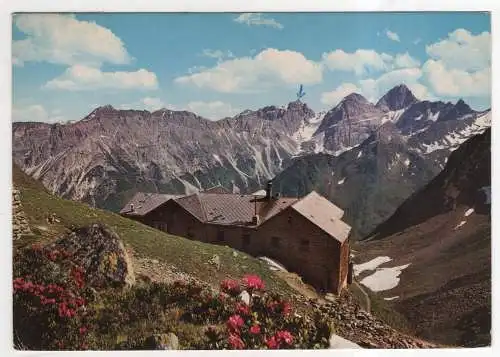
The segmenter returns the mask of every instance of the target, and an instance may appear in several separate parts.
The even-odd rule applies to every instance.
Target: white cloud
[[[13,41],[12,48],[13,64],[20,65],[29,61],[45,61],[58,64],[72,65],[78,63],[97,65],[106,62],[117,64],[129,63],[131,59],[122,41],[112,31],[93,22],[77,20],[74,15],[47,14],[22,14],[14,16],[14,23],[17,28],[26,35],[25,39]]]
[[[115,72],[103,72],[99,69],[83,65],[75,65],[67,69],[62,75],[47,82],[43,88],[76,91],[103,89],[134,89],[153,90],[158,88],[158,82],[155,73],[142,69],[136,71],[128,72],[119,71]]]
[[[222,62],[211,68],[201,70],[192,74],[176,78],[175,82],[181,84],[187,84],[194,85],[200,88],[209,88],[219,92],[229,93],[234,92],[245,92],[260,91],[264,89],[278,85],[289,84],[312,84],[322,82],[322,65],[313,61],[307,59],[302,53],[288,50],[280,50],[269,48],[259,53],[254,57],[245,57],[232,59]]]
[[[379,53],[373,50],[359,49],[351,53],[344,52],[341,48],[336,50],[322,55],[323,62],[330,70],[351,71],[360,76],[367,73],[389,71],[393,69],[413,67],[420,65],[420,62],[412,57],[408,52],[394,56],[384,53]]]
[[[426,46],[426,51],[431,58],[423,66],[424,79],[432,88],[437,95],[453,97],[481,97],[487,99],[491,93],[491,35],[488,31],[475,35],[464,29],[458,29],[448,34],[447,38],[438,42]]]
[[[201,54],[202,56],[211,58],[215,58],[220,60],[224,58],[234,58],[234,56],[232,52],[228,50],[227,51],[217,50],[208,49],[204,49]]]
[[[245,24],[249,26],[268,26],[279,29],[283,29],[283,25],[276,21],[275,19],[267,17],[260,13],[243,13],[234,19],[234,21],[240,23]]]
[[[187,109],[201,116],[209,119],[216,120],[221,119],[227,117],[231,117],[242,111],[237,108],[233,108],[231,104],[218,101],[205,102],[201,101],[192,101],[187,104]]]
[[[328,92],[323,92],[321,95],[321,103],[328,105],[333,106],[337,105],[344,97],[352,93],[361,93],[361,89],[353,83],[343,83],[332,91]]]
[[[423,85],[419,84],[419,80],[422,76],[422,70],[419,68],[404,68],[385,73],[376,79],[371,78],[358,81],[362,90],[362,94],[366,96],[368,100],[375,102],[389,90],[395,86],[402,84],[406,84],[411,90],[415,89],[417,93],[413,93],[420,99],[426,99],[426,97],[430,95]]]
[[[470,73],[464,70],[458,69],[449,69],[442,60],[428,60],[423,67],[423,71],[426,80],[431,86],[434,92],[438,95],[456,97],[466,96],[474,97],[489,96],[491,92],[491,70],[489,67]]]
[[[412,68],[420,66],[421,62],[416,59],[410,56],[408,52],[407,52],[403,54],[397,54],[394,59],[394,67],[397,68]]]
[[[446,67],[452,69],[456,69],[468,71],[478,71],[491,66],[491,34],[487,32],[475,35],[464,29],[458,29],[449,34],[447,38],[439,42],[426,46],[426,50],[429,56],[433,59],[443,61]]]
[[[400,42],[400,39],[398,34],[389,30],[386,30],[386,35],[389,39],[393,41]]]
[[[172,110],[177,110],[177,107],[174,105],[166,103],[160,98],[156,97],[144,97],[135,102],[127,104],[123,104],[119,105],[119,109],[128,109],[147,110],[153,112],[164,108]]]
[[[168,106],[159,98],[155,97],[145,97],[140,100],[140,102],[145,105],[143,106],[148,110],[153,111],[165,108]]]
[[[416,38],[413,42],[414,46],[415,45],[419,44],[422,40],[421,38]]]
[[[385,70],[389,67],[393,57],[384,53],[380,54],[373,50],[359,49],[352,53],[347,53],[340,49],[328,53],[324,53],[322,56],[323,61],[330,70],[354,71],[358,76],[370,71],[381,71]]]
[[[21,107],[13,107],[12,112],[12,120],[16,122],[43,122],[50,123],[59,122],[63,122],[67,120],[64,116],[62,116],[60,110],[53,110],[49,113],[42,105],[37,104]]]

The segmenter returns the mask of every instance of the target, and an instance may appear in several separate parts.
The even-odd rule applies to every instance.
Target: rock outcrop
[[[25,214],[22,207],[21,198],[21,192],[15,188],[13,191],[13,216],[12,214],[13,220],[13,239],[16,240],[20,239],[24,235],[28,235],[32,233]]]
[[[149,337],[145,342],[145,348],[152,350],[179,350],[179,343],[178,338],[175,334],[171,333],[165,334],[156,334]]]
[[[117,286],[131,286],[135,284],[135,276],[132,264],[127,252],[123,244],[118,235],[108,228],[99,224],[75,229],[70,233],[64,236],[46,248],[52,250],[66,251],[71,254],[73,262],[84,270],[87,282],[91,285],[96,287]]]

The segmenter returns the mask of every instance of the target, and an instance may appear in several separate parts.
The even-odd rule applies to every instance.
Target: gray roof
[[[206,193],[202,192],[174,200],[194,215],[201,221],[209,223],[225,225],[250,225],[252,221],[253,217],[256,213],[261,217],[261,223],[280,212],[298,200],[295,198],[283,198],[268,200],[251,195],[229,194]]]
[[[120,212],[120,214],[123,214],[135,216],[143,216],[145,215],[169,200],[177,198],[182,196],[174,195],[153,193],[149,193],[137,192],[129,202],[124,206]]]
[[[268,220],[287,208],[290,207],[311,222],[338,241],[343,243],[349,235],[351,227],[341,220],[343,215],[344,211],[314,191],[300,199],[287,197],[275,198],[268,200],[263,197],[252,195],[245,195],[226,193],[215,193],[206,191],[184,196],[149,193],[137,193],[132,199],[119,213],[128,215],[143,216],[171,199],[181,206],[202,222],[223,225],[252,225],[252,220],[256,212],[260,217],[260,224]],[[129,209],[132,203],[134,210]]]
[[[351,228],[350,226],[341,220],[344,212],[339,208],[325,198],[321,196],[314,191],[313,191],[293,205],[292,208],[338,241],[342,243],[346,240],[349,235]]]

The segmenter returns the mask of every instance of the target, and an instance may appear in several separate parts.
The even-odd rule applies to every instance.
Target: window
[[[246,233],[244,235],[243,233],[242,240],[242,244],[243,248],[247,248],[249,246],[250,242],[250,234]]]
[[[280,246],[280,237],[272,237],[271,240],[271,246],[274,248],[279,248]]]
[[[288,223],[291,224],[292,222],[292,218],[290,215],[288,218]]]
[[[217,234],[217,241],[222,242],[224,242],[225,241],[224,232],[225,231],[219,230]]]
[[[308,252],[309,250],[310,243],[309,240],[305,239],[302,239],[300,243],[300,247],[301,251]]]

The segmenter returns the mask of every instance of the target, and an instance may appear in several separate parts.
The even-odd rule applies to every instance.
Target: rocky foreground
[[[438,345],[415,338],[401,333],[371,314],[361,309],[350,294],[345,294],[337,299],[329,299],[325,304],[315,303],[311,303],[314,307],[331,318],[334,322],[337,334],[355,343],[364,348],[385,348],[389,349],[396,348],[435,348],[439,347]]]

